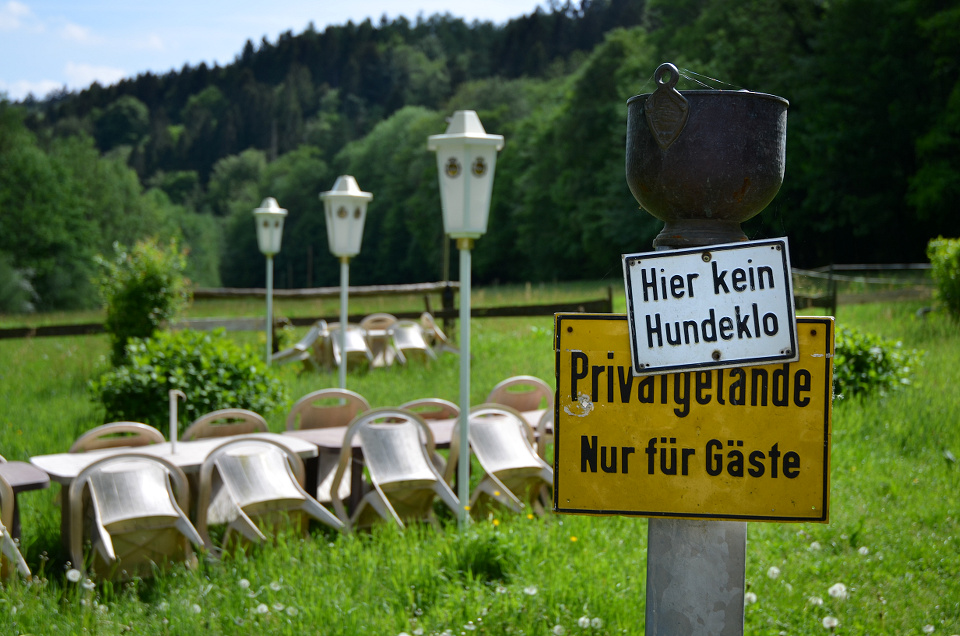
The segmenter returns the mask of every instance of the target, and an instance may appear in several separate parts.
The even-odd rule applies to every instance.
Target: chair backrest
[[[541,409],[553,410],[554,393],[548,384],[539,378],[527,375],[522,375],[509,378],[497,384],[487,396],[486,403],[499,404],[511,407],[518,411],[531,411]]]
[[[293,405],[286,419],[286,430],[325,428],[348,425],[359,413],[370,410],[370,405],[365,398],[355,392],[344,389],[330,388],[312,392],[302,397]]]
[[[326,321],[321,319],[314,323],[305,335],[293,346],[273,354],[271,357],[272,362],[283,363],[293,361],[304,361],[308,360],[312,357],[315,348],[322,348],[322,340],[326,337],[328,329]]]
[[[397,316],[387,313],[375,313],[364,317],[359,323],[360,327],[367,331],[372,330],[387,330],[398,322]]]
[[[68,452],[74,453],[107,448],[130,447],[138,447],[156,443],[162,443],[166,441],[162,433],[154,427],[139,422],[114,422],[99,426],[86,432],[73,443]]]
[[[436,398],[423,398],[404,403],[399,408],[412,412],[426,420],[453,419],[459,416],[460,410],[456,404],[447,400]]]
[[[349,357],[356,356],[363,356],[370,360],[372,359],[372,354],[366,340],[364,331],[359,325],[350,323],[346,327],[346,341],[344,349],[345,354]],[[329,339],[333,360],[335,364],[339,364],[339,360],[341,355],[341,327],[340,323],[330,323],[328,327]]]
[[[215,411],[206,414],[197,419],[182,433],[181,440],[188,441],[194,439],[223,437],[227,436],[242,435],[258,432],[268,432],[267,421],[260,415],[247,409],[229,408]]]

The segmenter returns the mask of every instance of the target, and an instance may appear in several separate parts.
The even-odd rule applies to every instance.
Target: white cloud
[[[62,84],[52,80],[29,81],[25,80],[19,80],[11,83],[7,83],[0,80],[0,93],[7,93],[10,100],[16,101],[24,99],[27,95],[32,93],[36,98],[41,99],[52,91],[62,89]]]
[[[127,75],[125,70],[113,67],[98,66],[68,62],[65,69],[65,73],[68,85],[73,89],[81,89],[85,88],[96,81],[105,86],[115,83]]]
[[[82,44],[91,44],[96,43],[100,40],[87,28],[73,23],[67,23],[60,31],[63,38],[70,41]]]
[[[165,50],[164,41],[158,34],[151,34],[139,42],[139,48],[144,50],[163,51]]]
[[[0,4],[0,31],[13,31],[25,27],[29,23],[34,21],[34,17],[29,7],[15,0],[11,0],[3,4]]]

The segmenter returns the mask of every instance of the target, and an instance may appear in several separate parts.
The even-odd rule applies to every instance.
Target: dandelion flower
[[[88,578],[87,580],[86,578],[82,584],[83,588],[89,591],[93,590],[95,588],[95,584],[92,580]]]
[[[571,536],[570,539],[571,542],[576,542],[578,540],[576,536]]]
[[[299,612],[297,608],[296,607],[288,606],[285,610],[286,614],[291,617],[297,616]]]
[[[278,581],[274,581],[269,584],[271,589],[272,590],[276,592],[280,590],[282,586]]]
[[[594,617],[590,622],[592,628],[597,629],[601,629],[603,625],[603,623],[602,619],[598,617]]]
[[[556,636],[563,636],[565,633],[565,628],[561,625],[558,624],[553,627],[552,633]]]
[[[863,556],[867,556],[869,554],[869,550],[866,546],[862,546],[858,549],[858,553]]]
[[[274,611],[280,612],[284,610],[284,606],[282,603],[276,602],[272,604],[272,607]]]
[[[841,600],[845,600],[847,597],[847,590],[846,586],[842,583],[836,583],[828,589],[828,592],[831,597]]]
[[[528,586],[524,588],[524,593],[531,596],[536,595],[539,589],[535,586]]]
[[[269,608],[266,604],[262,603],[257,606],[256,611],[259,614],[265,614],[269,613]]]
[[[808,603],[815,606],[822,606],[823,604],[823,599],[820,597],[816,596],[812,596],[808,598]]]
[[[191,608],[192,613],[196,614],[200,614],[202,611],[201,605],[194,603]]]
[[[508,590],[505,586],[499,585],[498,585],[496,589],[496,593],[501,594],[506,594]]]
[[[926,624],[928,625],[923,626],[922,631],[927,634],[933,633],[935,631],[935,627],[931,624]]]
[[[831,616],[827,616],[822,619],[822,624],[824,628],[833,630],[832,629],[836,628],[840,624],[837,618]]]
[[[776,579],[781,575],[781,571],[777,566],[772,566],[768,569],[767,574],[768,578],[772,579]]]
[[[493,519],[493,522],[492,522],[494,526],[499,526],[500,524],[500,520],[498,519]]]
[[[82,576],[80,571],[74,568],[70,568],[66,573],[66,577],[70,582],[77,583],[81,580]]]
[[[746,592],[744,596],[744,604],[747,605],[752,604],[757,602],[757,595],[752,592]]]
[[[578,626],[582,628],[586,628],[590,626],[590,621],[589,617],[585,616],[581,616],[578,620]]]
[[[243,589],[247,589],[250,587],[250,583],[248,579],[244,578],[241,578],[238,583],[240,588]]]
[[[528,513],[527,516],[528,519],[532,520],[534,517],[535,516],[531,513]]]
[[[816,551],[821,549],[821,545],[818,541],[814,541],[809,545],[809,549],[813,551]]]
[[[473,631],[477,628],[476,627],[472,621],[469,621],[465,626],[464,624],[464,629],[468,631]]]

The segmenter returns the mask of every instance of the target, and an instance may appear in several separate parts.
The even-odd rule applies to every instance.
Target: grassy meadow
[[[65,556],[60,547],[58,484],[48,490],[22,493],[23,551],[35,575],[30,582],[11,577],[0,588],[0,633],[185,634],[643,634],[646,557],[646,520],[633,518],[548,515],[542,518],[502,513],[459,532],[451,518],[441,533],[430,527],[381,528],[368,535],[341,535],[318,526],[307,539],[282,533],[275,545],[238,552],[217,561],[202,555],[197,569],[175,568],[155,578],[119,584],[67,580]],[[960,330],[938,311],[918,318],[919,303],[841,305],[836,321],[927,351],[911,385],[885,396],[841,397],[834,405],[830,524],[750,524],[748,534],[746,632],[752,634],[960,634],[960,465],[960,353]],[[0,341],[0,453],[10,460],[63,451],[80,433],[104,421],[103,412],[90,400],[86,383],[108,368],[105,336]],[[515,374],[534,374],[553,384],[552,318],[478,320],[473,325],[471,402],[480,403],[496,382]],[[447,353],[434,363],[351,374],[347,383],[377,407],[433,395],[458,402],[458,357]],[[474,289],[475,305],[590,299],[606,295],[605,283]],[[293,365],[275,369],[286,383],[291,403],[307,391],[337,385],[336,373],[300,374]],[[261,303],[221,303],[191,307],[191,316],[261,315]],[[350,312],[422,309],[421,300],[356,300]],[[336,304],[279,301],[277,315],[316,315],[337,312]],[[265,414],[273,431],[283,430],[284,411]],[[263,334],[229,334],[260,349]],[[622,286],[613,284],[619,312],[624,310]]]

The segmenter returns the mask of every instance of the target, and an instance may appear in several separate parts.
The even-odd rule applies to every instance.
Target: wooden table
[[[347,426],[284,431],[282,435],[311,443],[318,451],[318,459],[306,463],[306,489],[314,496],[322,480],[331,470],[335,470],[339,460]],[[359,438],[355,436],[351,441],[352,460],[350,501],[347,506],[353,511],[363,495],[363,456]],[[436,449],[450,449],[453,430],[458,419],[425,420],[433,434]],[[535,432],[545,409],[524,412],[520,413]],[[552,426],[548,425],[547,431],[552,433]]]
[[[18,502],[18,495],[22,492],[49,488],[50,481],[46,472],[25,462],[14,461],[0,463],[0,474],[11,486],[14,494],[12,527],[8,529],[13,539],[19,539],[21,535],[20,508]]]
[[[71,484],[87,466],[100,459],[130,452],[154,455],[170,461],[185,473],[191,485],[192,500],[196,498],[198,474],[203,463],[212,450],[229,441],[242,438],[263,438],[279,442],[308,462],[318,454],[318,446],[296,438],[272,433],[257,433],[248,435],[220,437],[176,442],[176,453],[171,442],[135,447],[124,447],[96,450],[79,453],[63,453],[31,457],[30,462],[47,473],[51,479],[63,485],[61,496],[61,540],[68,546],[70,518],[68,490]]]

